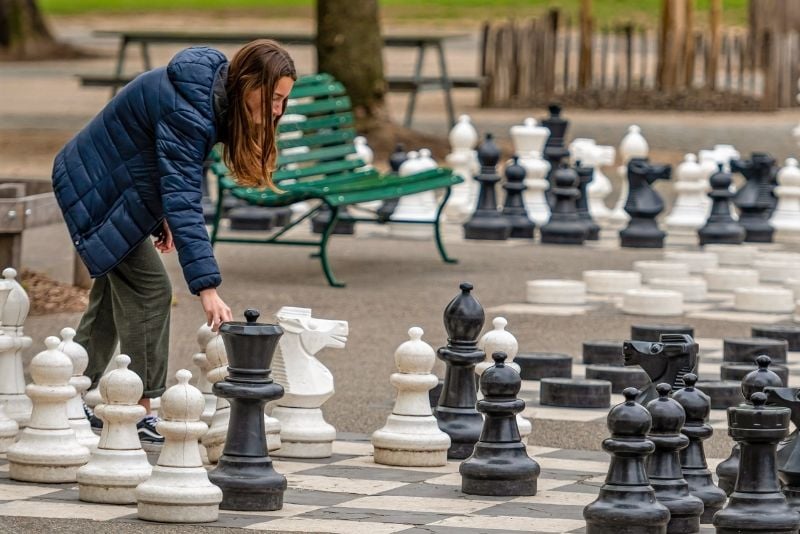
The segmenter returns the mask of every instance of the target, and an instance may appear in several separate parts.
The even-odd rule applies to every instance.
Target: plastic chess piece
[[[800,512],[800,453],[798,449],[800,445],[798,438],[800,425],[800,388],[778,387],[766,387],[763,392],[767,395],[767,404],[771,406],[779,406],[790,409],[790,418],[795,430],[786,439],[782,440],[778,447],[777,460],[778,473],[782,486],[782,490],[790,507]]]
[[[452,168],[454,173],[462,177],[464,181],[451,187],[451,195],[445,207],[445,214],[448,220],[463,223],[469,216],[477,195],[477,184],[473,179],[478,170],[476,152],[474,148],[478,141],[478,135],[468,115],[460,115],[457,122],[450,131],[448,137],[451,148],[451,152],[446,156],[446,164]]]
[[[403,143],[397,143],[394,150],[389,156],[389,163],[392,174],[397,175],[399,174],[399,170],[403,164],[408,158]],[[386,199],[377,210],[378,220],[385,222],[389,220],[395,209],[399,201],[399,197],[396,198]]]
[[[662,197],[650,186],[657,180],[661,179],[668,180],[671,174],[671,167],[667,165],[653,165],[645,158],[633,158],[628,163],[627,181],[628,185],[628,197],[624,208],[630,217],[627,227],[620,231],[621,246],[636,248],[663,248],[665,233],[659,228],[655,218],[664,210],[664,203]]]
[[[0,319],[1,331],[6,337],[0,337],[0,404],[4,405],[7,415],[16,421],[20,427],[24,427],[31,417],[32,405],[31,401],[25,393],[26,387],[23,370],[23,350],[31,346],[32,341],[30,337],[24,335],[24,325],[30,309],[30,302],[27,294],[22,286],[16,281],[17,271],[12,268],[7,268],[2,271],[3,279],[0,283],[9,291],[0,290],[0,304],[3,304]]]
[[[511,232],[511,225],[498,209],[498,203],[496,195],[496,184],[501,180],[496,171],[496,166],[500,157],[500,151],[494,142],[492,134],[487,133],[484,142],[478,146],[478,156],[481,166],[480,174],[476,178],[480,185],[480,190],[476,208],[471,217],[463,226],[465,239],[498,240],[507,240]]]
[[[711,472],[708,468],[702,443],[713,435],[713,427],[706,422],[710,411],[710,398],[700,390],[694,387],[697,380],[697,375],[690,373],[682,377],[686,386],[673,394],[673,399],[683,407],[686,417],[681,433],[689,439],[688,447],[680,451],[680,460],[683,476],[688,484],[689,492],[700,499],[704,505],[704,510],[701,519],[701,523],[711,523],[714,514],[724,506],[727,498],[726,493],[714,484]]]
[[[630,125],[620,144],[618,152],[620,156],[622,164],[618,167],[617,172],[620,179],[620,192],[616,203],[611,215],[610,220],[616,227],[622,227],[630,218],[624,208],[629,195],[629,191],[627,177],[627,167],[630,160],[634,158],[647,158],[649,155],[649,147],[648,143],[642,134],[639,126],[635,125]]]
[[[67,401],[67,413],[70,425],[75,431],[78,442],[90,449],[98,445],[99,437],[92,431],[91,426],[83,407],[82,397],[91,385],[91,379],[83,375],[88,363],[88,354],[82,346],[74,341],[75,330],[71,328],[63,328],[60,333],[62,341],[58,348],[71,359],[73,366],[73,375],[68,382],[76,389],[76,395]]]
[[[754,152],[749,160],[737,160],[731,162],[731,170],[742,174],[748,180],[737,192],[733,200],[740,212],[739,222],[746,230],[745,242],[773,242],[774,229],[770,224],[768,218],[778,202],[773,193],[775,185],[775,177],[773,171],[775,160],[769,154]]]
[[[213,464],[217,463],[224,447],[230,415],[230,405],[226,399],[217,397],[216,407],[208,430],[202,437],[202,444],[206,450],[208,461]],[[215,334],[211,339],[202,354],[207,361],[207,381],[212,385],[226,378],[228,371],[228,360],[223,341],[219,335]]]
[[[380,464],[411,467],[444,466],[447,462],[447,451],[450,446],[450,437],[440,430],[429,403],[428,392],[438,384],[438,378],[430,372],[435,362],[435,353],[432,347],[422,340],[423,330],[413,326],[408,332],[410,339],[399,346],[395,353],[395,362],[399,372],[391,374],[390,381],[397,390],[397,396],[392,412],[387,419],[386,425],[372,434],[372,442],[374,450],[374,461]]]
[[[486,414],[480,439],[475,446],[473,454],[460,465],[459,470],[462,477],[462,492],[467,494],[499,496],[511,496],[536,495],[540,466],[528,455],[517,426],[516,417],[524,408],[526,402],[516,397],[521,387],[521,378],[516,370],[504,364],[507,354],[496,351],[492,356],[495,364],[483,373],[480,380],[483,397],[476,405],[479,412]]]
[[[405,221],[434,221],[439,207],[434,190],[430,190],[400,197],[390,220]],[[438,168],[437,164],[431,156],[430,150],[421,148],[418,152],[412,151],[408,153],[408,158],[401,166],[398,173],[402,178]],[[429,238],[429,231],[424,225],[414,224],[399,224],[388,227],[393,236],[410,237],[420,237]]]
[[[593,219],[589,209],[588,200],[588,188],[594,178],[595,172],[595,168],[588,166],[584,166],[583,162],[578,161],[575,169],[579,178],[579,195],[576,201],[576,205],[579,218],[586,227],[586,239],[595,241],[599,239],[600,227]]]
[[[196,338],[199,347],[199,351],[193,355],[192,361],[198,368],[200,372],[197,381],[196,386],[203,394],[206,402],[201,420],[210,426],[216,408],[217,400],[211,390],[212,385],[207,378],[207,374],[210,369],[208,360],[205,355],[205,351],[207,346],[211,340],[216,334],[212,330],[210,325],[203,323],[197,332]]]
[[[473,451],[474,446],[480,437],[483,421],[481,414],[476,409],[475,365],[484,360],[485,354],[476,346],[485,318],[483,308],[471,293],[473,286],[465,282],[460,285],[461,293],[448,304],[444,311],[444,325],[448,335],[448,344],[437,351],[437,356],[445,362],[446,368],[443,389],[437,405],[434,410],[440,429],[450,436],[451,444],[448,454],[448,459],[466,459]]]
[[[670,520],[667,526],[667,534],[680,534],[697,533],[700,529],[700,517],[703,511],[703,502],[689,492],[688,484],[683,477],[680,460],[679,451],[684,450],[689,444],[689,437],[680,433],[685,421],[685,413],[682,405],[668,396],[672,389],[669,384],[661,383],[656,386],[660,398],[650,401],[646,406],[652,417],[652,426],[646,437],[655,444],[655,450],[648,458],[646,463],[648,478],[656,493],[656,498],[670,510]]]
[[[611,436],[603,441],[603,449],[611,455],[607,477],[596,500],[584,508],[583,515],[587,523],[586,534],[617,534],[622,531],[639,534],[664,534],[670,517],[670,511],[656,499],[655,492],[649,481],[645,471],[645,458],[655,450],[655,445],[647,437],[652,425],[650,412],[635,401],[639,391],[634,388],[627,388],[622,392],[626,400],[610,410],[606,422]]]
[[[526,173],[524,183],[526,187],[524,194],[524,205],[529,216],[539,227],[549,221],[550,209],[546,196],[546,192],[549,186],[547,179],[550,169],[550,164],[543,158],[542,153],[546,142],[550,135],[550,130],[543,126],[537,124],[536,119],[528,117],[524,120],[522,125],[515,125],[510,128],[510,135],[514,146],[515,152],[519,157],[519,164],[524,167]]]
[[[658,342],[630,340],[623,342],[623,357],[625,366],[638,365],[650,376],[651,383],[640,391],[637,401],[645,405],[659,397],[655,386],[660,383],[666,383],[677,389],[685,386],[684,375],[695,372],[698,362],[698,354],[699,346],[689,334],[660,334]]]
[[[615,164],[616,150],[611,146],[598,146],[594,139],[582,138],[575,138],[569,146],[571,163],[575,164],[580,161],[583,166],[595,168],[592,181],[587,185],[587,200],[588,210],[593,220],[603,226],[608,222],[611,212],[606,205],[605,200],[612,191],[612,186],[610,180],[603,172],[602,167]]]
[[[128,369],[130,358],[122,354],[115,357],[116,368],[100,379],[99,388],[103,402],[96,406],[95,413],[104,423],[99,445],[91,451],[89,462],[77,471],[80,501],[117,504],[136,503],[136,487],[150,477],[152,468],[140,443],[136,424],[147,414],[145,408],[138,403],[143,391],[143,384],[138,375]]]
[[[560,166],[563,160],[569,156],[569,152],[565,145],[565,139],[567,130],[569,126],[569,122],[561,116],[562,108],[559,104],[552,104],[548,106],[549,116],[541,121],[542,126],[546,127],[550,132],[543,151],[543,155],[551,167],[548,177],[551,187],[554,185],[553,178],[554,173]]]
[[[9,475],[12,480],[48,483],[76,482],[77,469],[89,460],[89,449],[79,443],[67,417],[66,402],[77,393],[69,381],[72,376],[72,363],[69,357],[58,349],[61,340],[57,337],[52,336],[45,339],[46,350],[37,354],[31,362],[29,368],[33,383],[26,386],[26,392],[32,401],[33,408],[29,424],[19,435],[19,440],[8,449]]]
[[[357,170],[365,171],[373,168],[372,163],[374,158],[374,154],[368,143],[367,138],[363,136],[356,136],[353,140],[353,142],[356,152],[347,156],[347,159],[360,159],[364,164],[364,166],[358,168]]]
[[[135,491],[139,518],[144,520],[173,523],[196,523],[217,521],[222,492],[210,482],[199,452],[198,440],[208,428],[200,419],[205,403],[202,393],[189,383],[192,373],[182,368],[176,374],[178,383],[167,390],[161,397],[161,419],[157,424],[157,430],[164,436],[165,441],[157,462],[149,479],[139,484]]]
[[[683,161],[676,169],[676,180],[674,185],[676,196],[673,206],[665,221],[670,233],[677,232],[686,232],[693,233],[703,226],[706,220],[707,204],[706,192],[708,183],[703,177],[703,170],[697,162],[697,157],[693,154],[686,154]]]
[[[728,432],[741,448],[741,464],[747,467],[740,470],[733,492],[726,507],[714,515],[713,522],[717,534],[750,533],[797,533],[800,526],[800,514],[788,506],[777,476],[776,459],[776,445],[787,435],[790,421],[790,410],[782,407],[765,407],[767,396],[762,392],[756,392],[749,398],[752,405],[742,405],[728,410]]]
[[[778,186],[774,189],[774,193],[778,198],[777,206],[769,222],[777,232],[776,237],[778,241],[796,241],[800,233],[800,170],[797,159],[787,158],[783,168],[778,172],[777,177]]]
[[[551,175],[552,186],[551,191],[554,201],[550,219],[540,230],[542,243],[559,244],[582,244],[586,238],[586,225],[579,218],[576,201],[579,195],[579,177],[573,169],[564,166]]]
[[[519,158],[515,155],[511,163],[505,167],[506,182],[502,186],[506,193],[502,211],[503,216],[508,220],[511,226],[510,238],[521,238],[532,239],[534,235],[535,223],[528,217],[524,203],[524,199],[523,194],[526,187],[524,183],[525,177],[525,169],[519,163]]]
[[[16,441],[19,430],[18,424],[6,414],[5,409],[1,403],[0,405],[0,453],[5,453],[12,444]]]
[[[746,233],[744,227],[733,218],[731,212],[731,199],[734,195],[730,190],[732,180],[730,174],[721,169],[710,177],[711,190],[708,194],[712,201],[710,214],[704,226],[698,230],[699,240],[701,246],[708,244],[740,244],[744,241]]]

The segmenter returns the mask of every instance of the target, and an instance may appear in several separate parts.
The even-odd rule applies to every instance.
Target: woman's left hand
[[[168,253],[174,250],[175,248],[173,237],[170,229],[166,220],[166,218],[163,222],[163,230],[159,237],[155,240],[155,247],[162,253]]]

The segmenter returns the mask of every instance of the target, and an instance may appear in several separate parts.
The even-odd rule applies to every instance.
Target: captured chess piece
[[[526,188],[525,181],[525,169],[519,163],[519,158],[515,155],[511,163],[505,167],[506,181],[502,186],[506,192],[502,213],[511,225],[511,232],[509,237],[514,238],[523,238],[532,239],[534,235],[535,223],[529,218],[525,207],[523,194]]]
[[[480,185],[480,189],[476,208],[471,217],[463,226],[465,239],[496,240],[506,240],[510,235],[512,228],[509,222],[498,209],[498,203],[496,193],[496,185],[500,180],[495,168],[500,158],[500,151],[493,139],[493,135],[487,132],[485,140],[477,148],[479,162],[481,166],[480,174],[476,178]]]
[[[703,501],[690,493],[688,484],[683,477],[679,453],[689,445],[689,437],[679,432],[685,423],[685,413],[681,404],[668,396],[672,390],[669,384],[659,383],[656,387],[659,398],[649,402],[646,407],[652,418],[652,427],[646,437],[655,444],[655,450],[647,460],[647,475],[656,494],[656,498],[670,510],[670,520],[667,526],[667,534],[686,534],[700,532],[700,518],[704,508]]]
[[[75,431],[78,442],[90,449],[98,445],[99,437],[91,431],[91,426],[83,407],[82,397],[91,385],[91,379],[82,375],[88,365],[88,355],[85,349],[74,341],[75,330],[71,328],[63,328],[60,333],[62,341],[58,348],[71,359],[73,366],[73,375],[68,382],[76,389],[76,394],[67,403],[67,413],[71,426]]]
[[[146,415],[146,409],[138,403],[143,391],[143,383],[137,374],[129,370],[130,358],[126,355],[121,354],[115,357],[115,368],[100,379],[99,389],[103,402],[95,407],[95,415],[104,422],[98,447],[92,450],[89,462],[77,471],[80,501],[116,504],[131,504],[136,502],[136,486],[150,478],[152,468],[140,443],[136,423]]]
[[[639,392],[637,402],[644,404],[659,398],[656,388],[658,383],[666,383],[677,389],[685,386],[684,377],[687,373],[694,373],[698,363],[698,345],[691,336],[684,334],[661,334],[659,342],[629,340],[623,343],[624,366],[640,365],[650,378],[651,383]]]
[[[373,433],[371,439],[374,450],[374,461],[379,464],[412,467],[444,466],[447,462],[447,452],[450,446],[450,437],[441,431],[432,413],[428,395],[428,391],[437,386],[438,378],[430,372],[435,362],[435,353],[432,347],[421,339],[423,332],[421,328],[412,327],[408,332],[410,339],[399,346],[395,353],[395,362],[399,372],[391,374],[390,382],[397,390],[397,399],[384,427]]]
[[[655,492],[649,481],[645,471],[645,458],[655,450],[655,445],[647,437],[652,425],[650,412],[635,401],[640,391],[634,388],[626,388],[623,392],[626,401],[611,409],[607,417],[607,424],[611,436],[603,441],[603,449],[611,455],[607,477],[596,500],[584,508],[583,515],[587,523],[586,534],[618,534],[622,532],[641,534],[664,534],[670,517],[670,511],[656,499]]]
[[[587,229],[585,223],[579,218],[576,201],[580,194],[578,187],[579,177],[574,170],[563,165],[551,175],[552,186],[551,190],[554,201],[550,220],[540,228],[542,243],[559,244],[582,244],[586,238]]]
[[[594,167],[583,166],[581,161],[578,161],[575,168],[579,178],[579,195],[577,199],[577,211],[580,219],[586,227],[586,240],[590,240],[594,241],[599,240],[600,227],[593,219],[589,209],[588,189],[590,184],[594,179],[595,171]]]
[[[486,415],[480,439],[475,446],[473,454],[460,465],[459,469],[462,479],[462,492],[467,494],[497,496],[523,496],[536,494],[540,466],[528,455],[517,426],[516,417],[524,408],[525,402],[517,397],[521,387],[521,378],[518,372],[504,363],[507,356],[502,352],[495,352],[492,356],[495,364],[483,373],[480,381],[483,398],[477,402],[477,410]]]
[[[673,395],[673,399],[683,407],[686,417],[681,433],[689,439],[688,447],[680,451],[680,460],[683,476],[688,484],[689,492],[703,502],[704,508],[700,523],[711,523],[714,514],[723,507],[727,498],[726,493],[714,484],[711,472],[708,468],[703,446],[703,442],[712,436],[714,429],[706,421],[710,412],[710,398],[694,386],[697,381],[697,375],[688,372],[683,378],[686,387],[677,391]]]
[[[270,377],[272,358],[283,331],[279,325],[257,323],[259,312],[248,308],[245,312],[246,322],[230,322],[222,324],[219,329],[229,361],[228,377],[214,384],[214,394],[230,401],[230,417],[224,450],[216,468],[209,473],[209,480],[222,490],[223,496],[220,508],[227,510],[256,511],[272,511],[281,509],[283,504],[283,494],[287,486],[286,478],[274,470],[267,448],[264,420],[264,409],[266,402],[280,398],[283,394],[283,388]]]
[[[777,443],[789,434],[790,410],[784,407],[766,407],[767,396],[762,392],[754,392],[749,399],[752,404],[728,409],[728,422],[729,434],[741,448],[741,463],[744,467],[739,471],[734,490],[726,507],[714,515],[713,522],[717,534],[768,533],[797,533],[800,526],[800,514],[789,506],[783,493],[777,476],[776,455]]]
[[[778,201],[772,192],[776,184],[773,170],[776,160],[766,153],[753,152],[750,160],[737,160],[731,161],[731,171],[741,173],[748,181],[737,191],[733,201],[740,211],[739,222],[746,230],[745,242],[773,242],[774,229],[769,222],[769,218]]]
[[[746,233],[744,227],[731,216],[731,198],[735,195],[729,190],[732,182],[730,173],[724,171],[720,166],[719,172],[713,174],[710,178],[711,191],[707,194],[712,200],[711,210],[705,225],[698,230],[699,242],[701,246],[708,244],[730,244],[735,245],[740,244],[744,241]]]
[[[474,366],[484,360],[485,354],[476,345],[485,320],[483,308],[471,293],[473,286],[465,282],[460,285],[461,293],[452,300],[444,310],[444,325],[448,335],[447,346],[439,348],[436,355],[445,362],[446,370],[442,392],[434,412],[440,429],[451,437],[451,445],[448,451],[448,459],[464,459],[471,455],[482,431],[483,419],[475,407],[477,402]]]
[[[663,248],[665,233],[657,226],[656,217],[664,210],[664,202],[660,195],[651,186],[657,179],[669,180],[671,175],[671,167],[667,165],[653,165],[645,158],[633,158],[628,162],[627,171],[628,195],[624,210],[630,217],[627,227],[620,231],[621,246],[636,248]]]
[[[165,391],[161,398],[160,414],[162,418],[157,424],[157,429],[164,437],[165,441],[156,465],[152,470],[151,477],[137,486],[135,493],[139,518],[144,520],[173,523],[191,523],[212,522],[217,520],[222,493],[218,487],[210,483],[208,474],[201,459],[198,440],[208,428],[200,419],[206,402],[199,390],[190,384],[191,372],[182,368],[176,374],[177,384]]]

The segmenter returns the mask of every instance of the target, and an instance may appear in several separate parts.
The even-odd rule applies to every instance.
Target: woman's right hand
[[[206,315],[207,321],[207,325],[211,326],[213,331],[217,331],[221,323],[232,320],[232,314],[230,309],[218,295],[216,288],[210,288],[200,291],[201,304]]]

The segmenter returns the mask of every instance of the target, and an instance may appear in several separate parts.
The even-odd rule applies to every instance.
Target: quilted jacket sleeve
[[[220,286],[221,278],[204,222],[201,201],[201,184],[205,154],[209,135],[208,128],[198,114],[187,110],[179,110],[168,114],[157,125],[155,137],[159,171],[161,175],[161,191],[164,214],[172,232],[183,272],[190,291],[196,295],[203,289]]]

